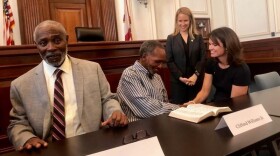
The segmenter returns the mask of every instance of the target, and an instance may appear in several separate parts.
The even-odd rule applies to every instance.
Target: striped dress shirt
[[[169,112],[178,108],[179,106],[168,102],[168,98],[166,89],[160,75],[156,74],[149,78],[148,70],[143,67],[137,60],[133,65],[125,69],[122,75],[118,85],[117,92],[119,98],[121,102],[121,106],[125,114],[127,115],[129,122],[135,121],[146,118]]]

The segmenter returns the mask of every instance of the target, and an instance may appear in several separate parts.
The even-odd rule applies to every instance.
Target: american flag
[[[127,5],[127,0],[124,0],[124,15],[123,20],[124,24],[125,40],[126,41],[130,41],[132,40],[131,25],[131,19],[129,14],[128,3]]]
[[[9,2],[8,0],[4,0],[3,3],[3,9],[4,15],[3,13],[4,19],[3,17],[5,25],[4,26],[4,40],[6,43],[6,45],[14,45],[13,33],[13,29],[15,25],[15,20],[14,22],[13,14],[11,8],[10,4],[9,6]]]

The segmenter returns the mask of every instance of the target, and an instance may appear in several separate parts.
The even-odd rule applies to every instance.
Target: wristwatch
[[[201,74],[196,70],[194,73],[197,77]]]

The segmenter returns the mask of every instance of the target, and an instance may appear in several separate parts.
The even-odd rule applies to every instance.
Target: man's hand
[[[102,127],[107,125],[111,127],[123,127],[127,125],[128,124],[128,120],[125,114],[124,114],[120,111],[114,111],[111,116],[111,117],[106,120],[107,121],[102,122],[101,127],[102,125]]]
[[[37,137],[32,137],[34,138],[31,138],[25,142],[27,143],[23,144],[25,145],[20,147],[16,150],[20,151],[24,149],[25,149],[29,150],[33,148],[33,147],[39,149],[37,148],[46,147],[48,146],[48,143],[43,140],[41,140],[41,139]]]

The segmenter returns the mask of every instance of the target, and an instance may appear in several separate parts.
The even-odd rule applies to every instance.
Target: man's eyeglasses
[[[134,134],[132,134],[124,136],[123,140],[123,144],[126,144],[134,142],[150,137],[150,136],[147,131],[148,130],[140,130],[138,131]]]

